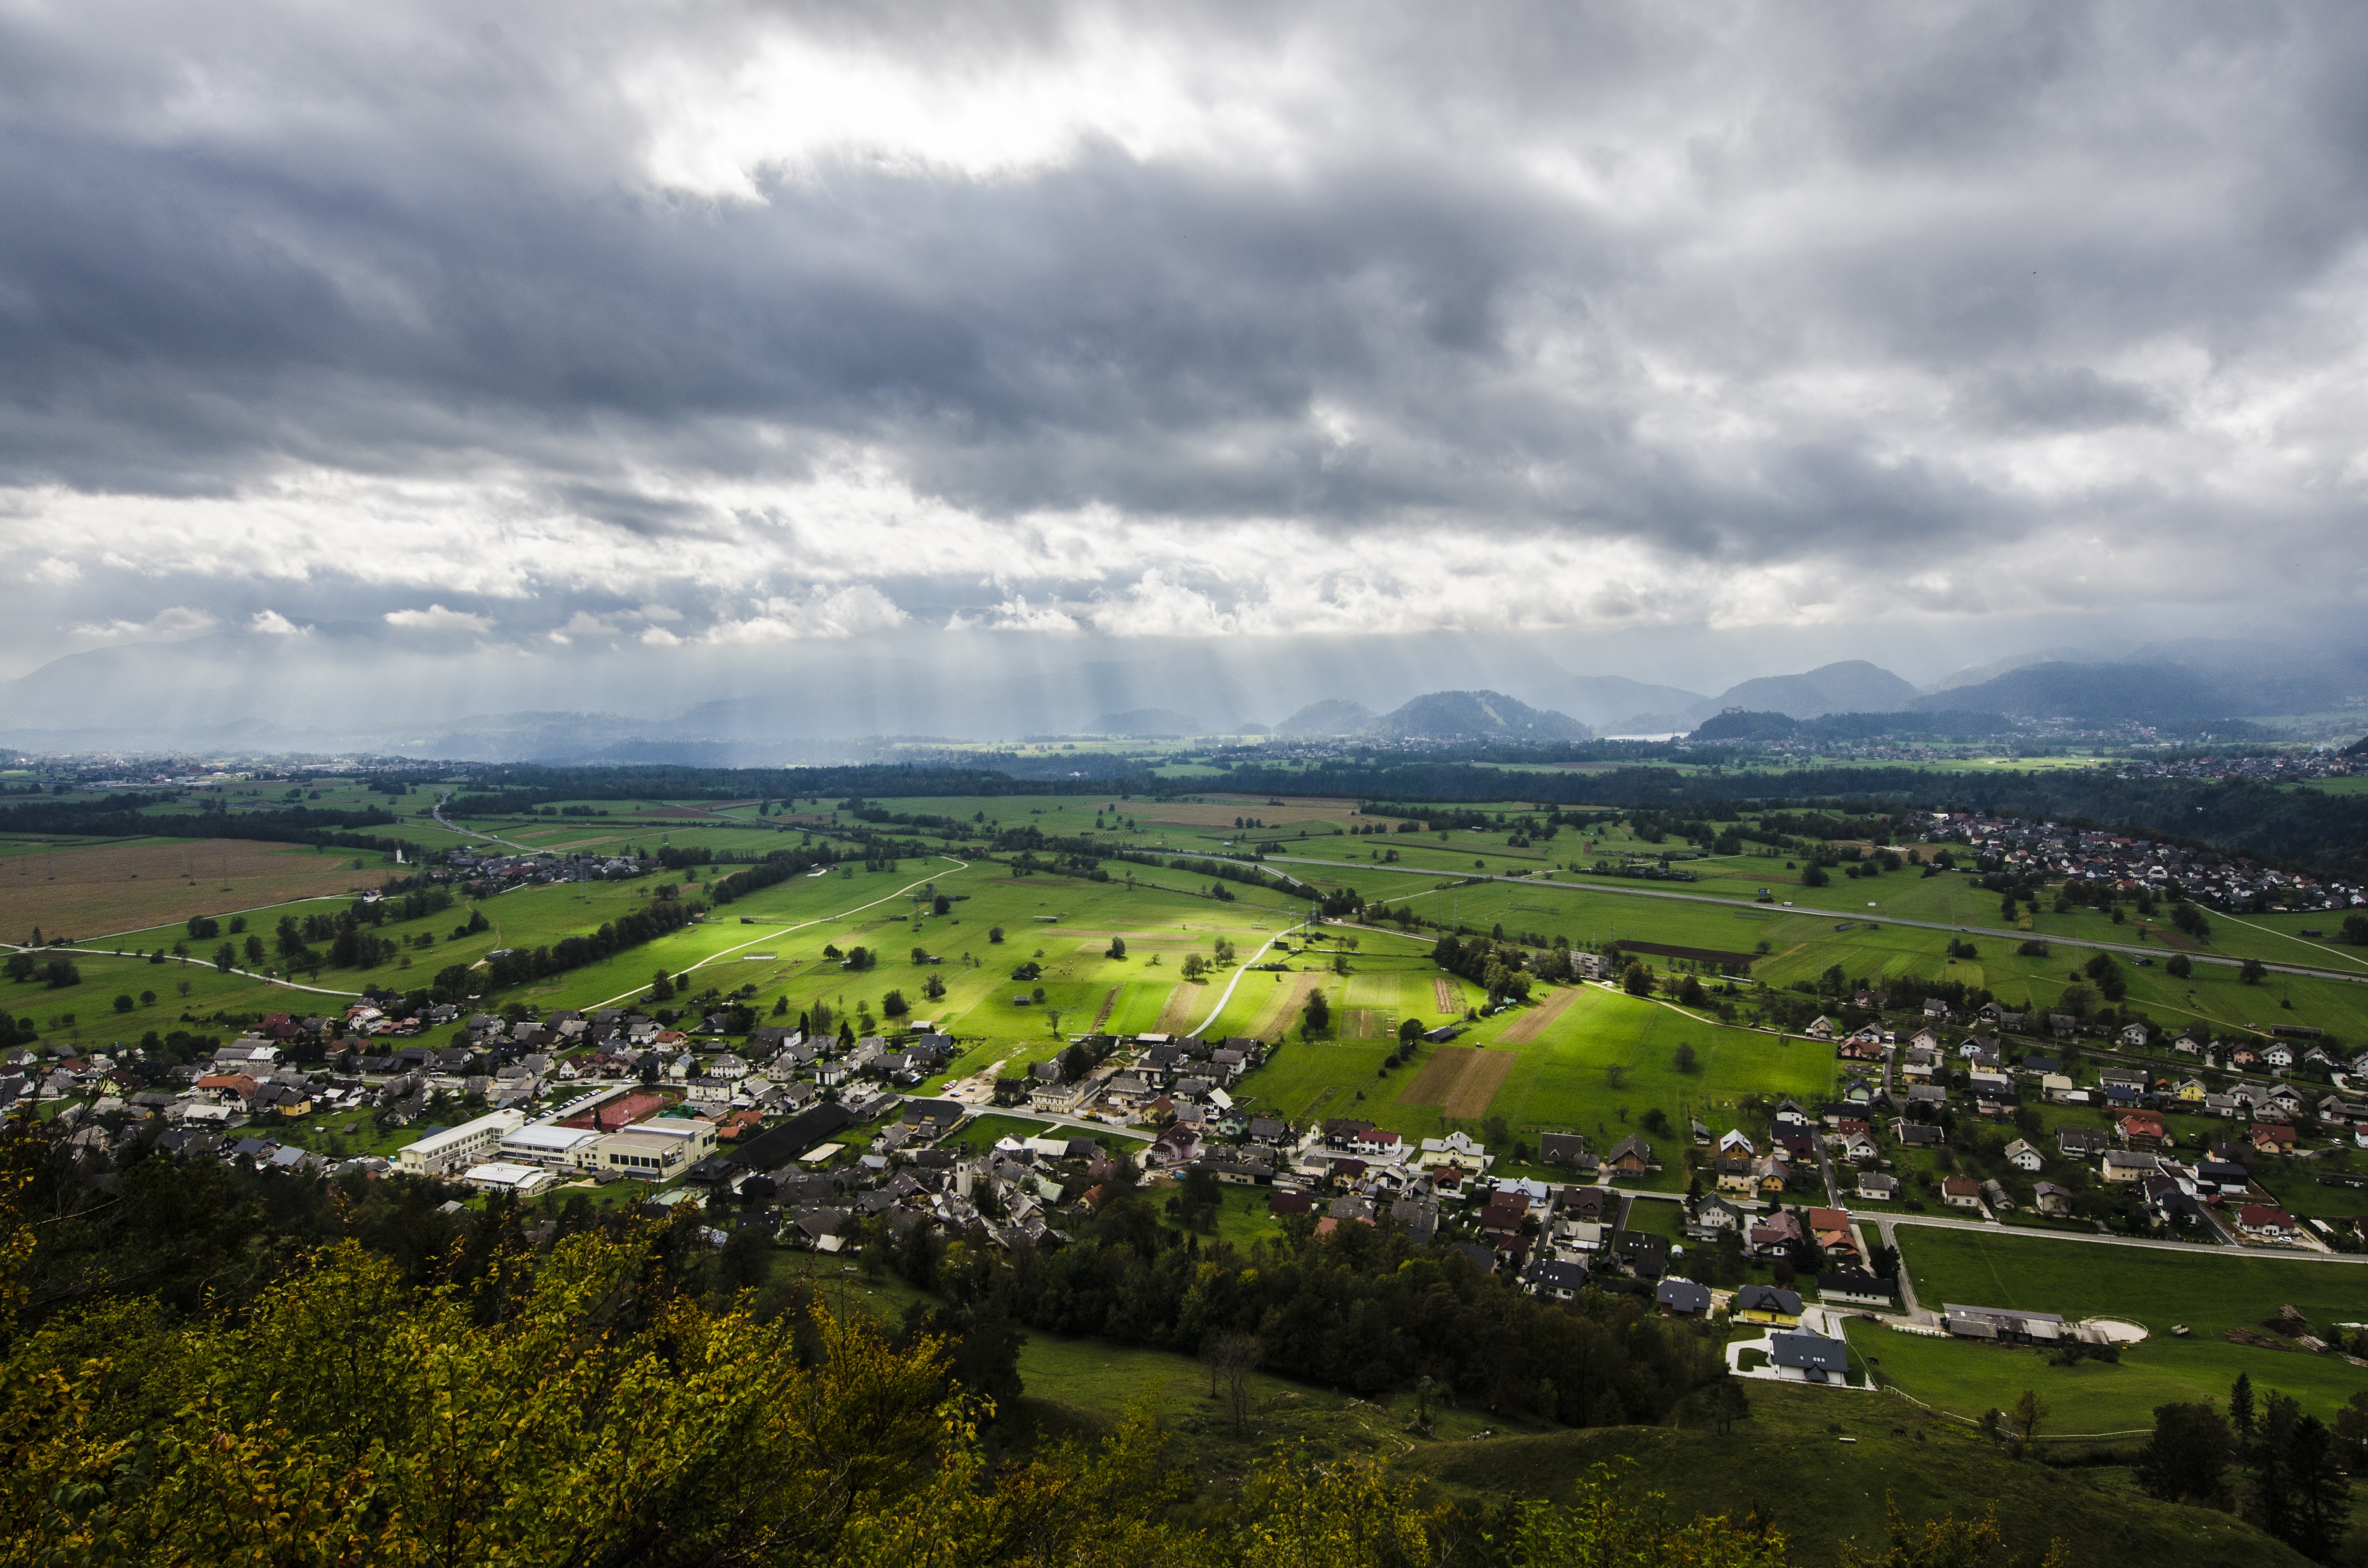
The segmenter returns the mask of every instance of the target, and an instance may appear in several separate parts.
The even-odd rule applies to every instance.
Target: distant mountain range
[[[185,750],[222,754],[374,753],[476,761],[655,760],[677,756],[763,766],[882,756],[884,737],[988,741],[1038,733],[1143,737],[1259,733],[1282,710],[1279,733],[1541,742],[1691,733],[1729,709],[1821,723],[1837,733],[1879,733],[1883,713],[1953,714],[1952,733],[1985,715],[2104,725],[2368,712],[2368,646],[2297,635],[2292,643],[2202,639],[1997,661],[1922,688],[1862,659],[1743,680],[1714,695],[1618,676],[1581,676],[1555,664],[1551,643],[1452,637],[1175,642],[1121,659],[1080,659],[1053,644],[1012,640],[966,644],[958,657],[898,643],[803,642],[789,666],[734,649],[686,647],[662,665],[587,649],[523,658],[468,645],[393,642],[372,626],[320,625],[297,637],[228,631],[72,653],[0,687],[0,744],[40,751]],[[495,689],[510,708],[468,714],[458,703]]]
[[[1275,728],[1278,734],[1300,738],[1365,735],[1439,740],[1500,740],[1541,743],[1582,741],[1594,738],[1590,728],[1564,713],[1538,710],[1497,691],[1440,691],[1417,697],[1387,715],[1377,715],[1359,703],[1338,699],[1326,699],[1299,710]]]
[[[1662,706],[1635,709],[1600,727],[1613,734],[1649,734],[1690,731],[1714,715],[1732,709],[1811,719],[1831,713],[1894,711],[1905,707],[1918,695],[1917,687],[1872,663],[1855,660],[1830,664],[1804,673],[1752,678],[1711,698],[1671,687],[1650,687]]]

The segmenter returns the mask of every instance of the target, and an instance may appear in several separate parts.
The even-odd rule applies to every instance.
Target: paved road
[[[1913,1225],[1981,1232],[1992,1235],[2029,1236],[2050,1240],[2214,1256],[2368,1265],[2368,1256],[2231,1246],[2138,1237],[2070,1232],[2025,1230],[1979,1221],[1870,1211],[1854,1212],[1852,1217],[1874,1221],[1887,1235],[1894,1225]]]
[[[506,845],[528,854],[540,853],[535,847],[518,843],[490,833],[461,827],[451,823],[441,814],[441,807],[451,796],[448,792],[438,798],[430,810],[431,818],[448,831],[465,835],[488,839],[494,842]]]
[[[1281,938],[1308,924],[1302,922],[1274,934],[1238,967],[1206,1019],[1193,1033],[1196,1038],[1201,1037],[1224,1011],[1240,981],[1254,964]]]
[[[981,1115],[1008,1116],[1072,1129],[1090,1134],[1120,1136],[1148,1143],[1156,1138],[1152,1132],[1137,1131],[1104,1121],[1095,1121],[1056,1113],[1044,1113],[1023,1108],[1008,1108],[988,1105],[973,1108]]]
[[[889,894],[845,911],[796,923],[766,927],[760,935],[707,955],[677,972],[677,978],[748,948],[777,939],[781,935],[816,925],[841,920],[877,905],[900,900],[933,881],[935,878],[926,878],[905,886]],[[648,987],[637,986],[631,991],[586,1006],[583,1010],[589,1012],[614,1006],[641,995]],[[939,855],[952,862],[956,872],[971,867],[951,856]]]
[[[361,993],[311,985],[233,967],[222,971],[293,990],[328,995],[359,999]],[[98,957],[118,957],[145,960],[145,954],[89,947],[30,947],[0,943],[0,949],[20,951],[36,954],[63,953]],[[216,968],[211,961],[190,959],[167,959],[168,963]]]
[[[1711,904],[1745,909],[1779,907],[1716,895],[1617,886],[1595,881],[1569,882],[1549,878],[1466,874],[1369,863],[1330,861],[1314,858],[1275,856],[1267,859],[1339,869],[1351,869],[1422,877],[1432,881],[1485,881]],[[1857,912],[1794,906],[1792,913],[1828,918],[1950,932],[2020,942],[2032,937],[2031,933]],[[2041,938],[2054,945],[2156,958],[2166,956],[2164,949],[2050,935]],[[2264,961],[2269,971],[2368,983],[2368,973]],[[2192,952],[2184,954],[2193,962],[2241,968],[2244,960]]]
[[[2053,1231],[2034,1231],[1977,1221],[1869,1210],[1850,1210],[1853,1222],[1873,1222],[1886,1245],[1898,1246],[1893,1227],[1899,1225],[1918,1225],[2041,1239],[2215,1256],[2368,1265],[2368,1256],[2237,1247],[2126,1236]],[[1683,1202],[1682,1194],[1620,1189],[1628,1198]],[[1907,1288],[1908,1308],[1916,1310],[1911,1285]]]

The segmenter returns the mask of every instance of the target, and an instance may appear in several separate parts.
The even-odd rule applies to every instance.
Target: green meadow
[[[1855,1321],[1849,1329],[1852,1344],[1891,1382],[1938,1409],[1967,1418],[2009,1404],[2024,1387],[2037,1389],[2053,1406],[2058,1433],[2124,1432],[2148,1427],[2157,1403],[2224,1399],[2237,1376],[2292,1393],[2323,1418],[2368,1385],[2368,1371],[2333,1357],[2237,1346],[2220,1336],[2227,1329],[2260,1326],[2291,1304],[2318,1327],[2368,1317],[2368,1266],[2300,1258],[2173,1252],[1984,1232],[1902,1225],[1896,1234],[1920,1303],[1936,1310],[1946,1302],[2056,1312],[2073,1320],[2104,1316],[2137,1323],[2149,1332],[2146,1341],[2123,1348],[2118,1362],[2052,1366],[2044,1351],[1920,1338]]]

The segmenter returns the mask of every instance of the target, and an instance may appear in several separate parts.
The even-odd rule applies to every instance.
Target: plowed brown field
[[[1483,1115],[1516,1060],[1516,1053],[1443,1046],[1414,1076],[1397,1096],[1400,1103],[1414,1106],[1439,1106],[1451,1117],[1476,1119]]]
[[[311,895],[339,894],[359,886],[375,886],[384,874],[375,863],[366,872],[352,869],[352,858],[274,843],[222,838],[156,844],[98,845],[36,851],[0,858],[0,934],[20,941],[37,926],[47,935],[95,940],[127,930],[178,923],[195,915],[220,915]]]

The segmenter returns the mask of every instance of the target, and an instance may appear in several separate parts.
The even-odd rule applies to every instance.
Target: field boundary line
[[[1880,1386],[1881,1391],[1896,1394],[1924,1410],[1940,1417],[1955,1421],[1978,1429],[1981,1423],[1976,1419],[1964,1416],[1931,1404],[1910,1393],[1885,1375]],[[2074,1441],[2135,1436],[2152,1436],[2154,1427],[2100,1433],[2061,1433],[2032,1437],[2025,1441]]]
[[[842,920],[872,907],[902,898],[914,889],[927,885],[931,879],[923,879],[900,888],[889,894],[845,911],[776,928],[769,932],[714,952],[675,973],[688,974],[714,961],[781,935],[815,925]],[[637,985],[628,992],[591,1005],[586,1010],[598,1010],[639,994],[643,988]],[[941,854],[939,858],[953,861],[957,871],[969,869],[971,864]]]
[[[1512,877],[1481,873],[1463,873],[1466,881],[1497,883],[1708,904],[1733,909],[1764,908],[1756,901],[1708,893],[1689,893],[1653,889],[1619,887],[1600,882],[1558,881],[1552,878]],[[2031,934],[1986,926],[1884,915],[1866,916],[1862,912],[1795,907],[1791,913],[1822,917],[1862,921],[1870,925],[1945,931],[2019,942]],[[1410,867],[1328,861],[1311,857],[1276,857],[1286,863],[1433,877],[1454,875]],[[2151,958],[2161,949],[2081,937],[2050,936],[2044,939],[2069,947]],[[2294,973],[2356,983],[2368,983],[2368,974],[2265,961],[2270,971]],[[2193,954],[2199,961],[2235,969],[2247,960],[2216,954]]]
[[[321,994],[361,998],[364,993],[304,984],[233,967],[225,970],[213,963],[190,958],[167,960],[185,968],[192,965],[294,990]],[[0,943],[0,948],[28,953],[57,952],[96,957],[118,958],[149,963],[148,955],[73,947],[34,947]]]
[[[288,904],[307,902],[355,902],[354,894],[302,894],[270,904],[224,911],[204,917],[216,919],[260,913]],[[106,941],[143,932],[166,929],[170,923],[165,925],[131,928],[81,939],[86,941]]]
[[[1565,986],[1557,988],[1535,1008],[1524,1014],[1503,1030],[1497,1038],[1500,1043],[1516,1045],[1532,1042],[1543,1030],[1571,1006],[1580,994],[1578,987]]]
[[[2280,937],[2332,955],[2344,960],[2368,968],[2368,961],[2319,942],[2244,920],[2231,914],[2219,912],[2226,920],[2270,935]]]

